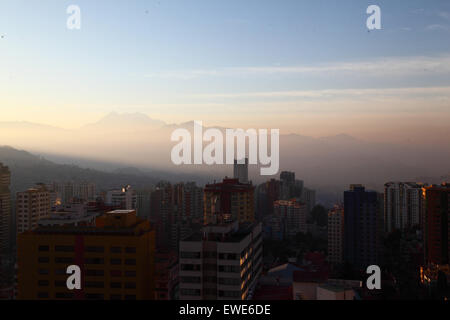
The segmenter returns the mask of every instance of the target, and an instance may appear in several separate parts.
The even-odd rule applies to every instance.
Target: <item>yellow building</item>
[[[111,300],[150,300],[154,298],[154,272],[155,234],[149,222],[138,218],[134,210],[116,210],[96,219],[96,227],[39,227],[34,230],[23,233],[18,236],[18,298],[27,300],[44,299],[58,300],[62,299]],[[69,265],[78,265],[81,270],[81,290],[71,290],[67,288],[66,282],[69,276],[66,272]]]

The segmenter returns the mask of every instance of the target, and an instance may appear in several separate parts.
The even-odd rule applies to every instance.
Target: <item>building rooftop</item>
[[[227,223],[214,225],[208,225],[204,227],[201,232],[197,232],[190,235],[181,241],[188,242],[195,242],[202,241],[204,238],[205,241],[231,243],[235,242],[239,242],[246,238],[254,229],[257,224],[255,223],[246,223],[238,224],[236,221],[231,223]]]
[[[137,212],[134,210],[115,210],[107,212],[107,214],[134,214]]]

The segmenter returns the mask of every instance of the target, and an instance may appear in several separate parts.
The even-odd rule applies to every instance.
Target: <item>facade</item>
[[[257,187],[257,215],[258,221],[262,221],[267,216],[273,215],[274,211],[273,209],[273,205],[275,201],[280,200],[280,191],[281,193],[280,181],[275,179],[271,179],[265,183],[261,184]]]
[[[51,198],[50,193],[46,187],[42,184],[23,192],[18,192],[16,196],[16,206],[17,232],[18,234],[36,228],[38,225],[39,220],[49,218],[51,211]]]
[[[379,263],[382,229],[383,231],[383,205],[382,196],[374,191],[368,191],[361,185],[351,185],[349,190],[344,192],[344,261],[349,263],[356,268],[365,269],[369,266]]]
[[[303,181],[295,179],[295,173],[293,172],[283,171],[280,175],[280,199],[283,200],[289,200],[293,198],[300,198],[302,194],[303,190]]]
[[[300,200],[307,205],[307,206],[308,218],[316,204],[316,194],[315,190],[310,189],[306,188],[303,188],[302,194]]]
[[[294,200],[289,201],[283,200],[279,200],[274,202],[274,216],[279,220],[281,225],[283,229],[283,233],[286,237],[290,238],[295,236],[299,233],[307,233],[306,225],[307,227],[307,209],[306,204],[301,203]]]
[[[170,247],[170,243],[171,221],[173,221],[174,207],[174,192],[173,187],[170,183],[166,182],[160,182],[156,187],[156,188],[151,194],[151,199],[150,203],[151,207],[150,216],[150,220],[155,226],[156,231],[157,247],[162,248],[168,249]]]
[[[115,210],[96,219],[96,226],[76,227],[40,227],[34,230],[23,233],[18,236],[18,299],[35,300],[47,299],[58,300],[78,299],[83,300],[116,300],[120,299],[131,300],[149,300],[154,299],[154,272],[155,250],[154,233],[149,222],[138,218],[135,211],[129,210]],[[66,285],[67,276],[66,270],[69,265],[77,265],[81,268],[82,276],[82,289],[70,291]]]
[[[328,212],[328,262],[335,265],[343,263],[343,254],[344,232],[344,210],[343,206],[337,205]]]
[[[159,248],[170,249],[177,252],[179,241],[193,232],[194,229],[203,224],[203,190],[193,182],[188,183],[181,183],[173,185],[169,183],[160,183],[157,187],[151,194],[151,204],[150,219],[155,225],[157,232],[157,242]]]
[[[70,182],[64,183],[54,182],[46,188],[50,191],[55,198],[54,202],[61,204],[65,204],[73,202],[74,199],[79,199],[85,201],[94,201],[96,197],[96,185],[92,183],[87,182],[77,183]]]
[[[274,215],[271,215],[266,217],[263,220],[263,232],[264,238],[272,240],[276,240],[280,241],[286,238],[284,233],[285,229],[282,223],[281,219]]]
[[[106,203],[113,206],[118,207],[124,210],[136,210],[137,198],[136,191],[129,185],[119,190],[111,190],[107,192],[106,197]]]
[[[262,229],[260,223],[249,223],[241,224],[237,222],[205,226],[201,233],[194,234],[180,242],[180,287],[179,291],[181,300],[245,300],[250,299],[262,270]]]
[[[10,243],[11,221],[11,197],[10,188],[11,174],[9,168],[0,163],[0,254],[5,253],[10,250]]]
[[[179,268],[177,256],[174,252],[156,252],[155,271],[155,300],[177,300],[178,296],[179,274]]]
[[[426,262],[441,265],[449,264],[450,248],[450,240],[449,236],[450,230],[450,184],[447,183],[440,186],[431,186],[423,188],[424,206],[424,232],[425,252]]]
[[[237,180],[241,183],[247,184],[249,182],[248,177],[248,170],[249,160],[250,159],[246,158],[242,161],[234,160],[233,175],[234,179],[239,179]]]
[[[218,183],[205,186],[204,193],[204,223],[205,225],[218,223],[222,219],[230,221],[239,221],[240,223],[249,222],[254,222],[255,218],[254,185],[241,183],[236,179],[229,179],[225,178],[222,183]]]
[[[136,191],[136,207],[137,215],[142,218],[145,219],[149,219],[150,217],[150,208],[151,190],[140,190]]]
[[[391,182],[385,184],[384,191],[384,208],[385,232],[391,232],[395,230],[404,230],[416,226],[420,226],[421,222],[420,214],[422,206],[422,191],[423,185],[415,183]]]
[[[361,287],[361,283],[359,286],[355,286],[343,284],[327,283],[317,287],[317,300],[335,301],[336,300],[355,300],[356,296],[355,292],[355,288]]]
[[[59,226],[70,226],[74,227],[79,226],[95,226],[96,218],[103,213],[99,210],[88,210],[89,207],[82,203],[73,203],[71,204],[61,205],[46,218],[38,220],[38,225],[42,227]]]

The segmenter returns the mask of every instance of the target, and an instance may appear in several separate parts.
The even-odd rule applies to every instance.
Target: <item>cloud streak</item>
[[[401,97],[410,98],[425,97],[437,99],[450,99],[450,87],[414,87],[410,88],[388,88],[348,89],[336,89],[314,90],[285,91],[265,92],[231,93],[207,94],[192,95],[189,97],[200,98],[292,98],[315,99],[330,99],[346,97],[357,98],[372,98]]]
[[[425,57],[391,57],[382,59],[350,62],[340,62],[329,64],[297,66],[267,66],[218,68],[214,69],[190,70],[172,71],[151,73],[144,76],[150,78],[181,79],[183,80],[204,77],[224,77],[285,75],[286,76],[304,75],[308,76],[333,74],[338,75],[345,75],[357,73],[361,75],[370,76],[402,76],[426,74],[433,73],[433,75],[450,74],[450,55],[445,56]],[[446,26],[438,25],[433,25],[428,28],[433,31]]]

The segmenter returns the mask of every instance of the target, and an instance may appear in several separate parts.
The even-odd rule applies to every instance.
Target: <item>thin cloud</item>
[[[430,25],[425,28],[428,31],[446,31],[446,32],[450,31],[450,26],[438,24],[432,24],[434,25]]]
[[[450,21],[450,12],[446,12],[442,11],[444,12],[440,12],[439,11],[438,16],[446,20]]]
[[[192,95],[189,97],[202,98],[292,98],[315,99],[332,99],[340,97],[364,98],[385,97],[417,97],[430,96],[436,99],[450,99],[450,87],[413,87],[411,88],[387,88],[349,89],[337,89],[293,91],[260,92],[239,93],[237,94],[233,93]]]
[[[152,78],[179,79],[191,79],[203,77],[225,77],[285,75],[323,75],[338,74],[347,75],[357,73],[358,75],[373,76],[396,76],[419,75],[425,73],[442,74],[446,74],[450,73],[450,56],[439,56],[435,57],[403,57],[387,58],[367,61],[341,62],[330,64],[313,65],[303,66],[268,66],[246,67],[218,68],[214,69],[192,70],[173,71],[153,73],[145,75],[145,77]],[[437,25],[429,26],[430,30],[435,30],[441,27]]]

